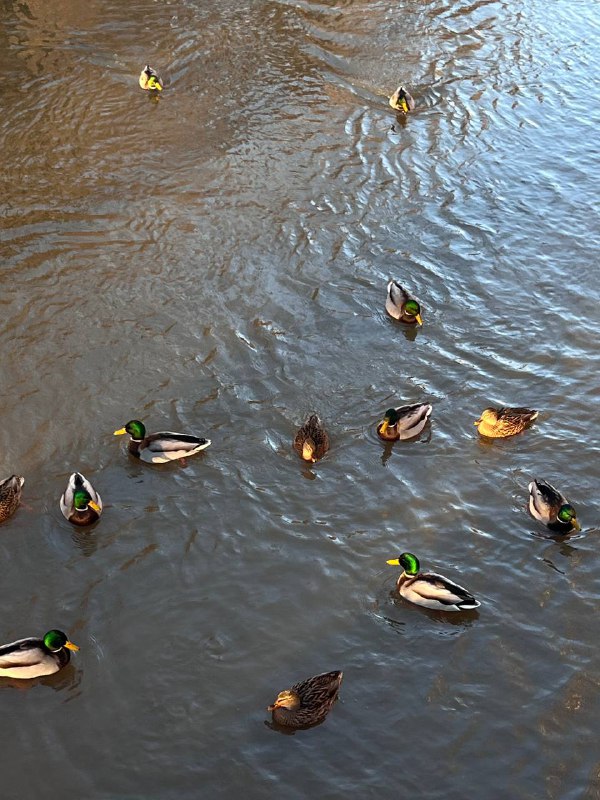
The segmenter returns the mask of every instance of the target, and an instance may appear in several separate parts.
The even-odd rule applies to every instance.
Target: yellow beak
[[[380,434],[385,434],[389,426],[389,421],[386,419],[384,419],[381,424],[379,431]]]
[[[75,651],[79,651],[80,649],[78,646],[70,641],[67,641],[64,646],[70,650]]]
[[[420,314],[417,314],[415,317],[416,320],[419,325],[421,325],[423,324],[422,319]]]
[[[396,559],[391,559],[386,561],[387,564],[392,565],[396,565],[396,566],[400,565],[399,558],[394,558]]]
[[[125,428],[121,428],[121,429],[114,431],[113,435],[117,436],[118,435],[126,434],[127,432]]]
[[[93,500],[89,500],[91,501],[88,501],[88,506],[98,513],[101,513],[101,509],[97,503],[96,504]]]
[[[571,521],[572,524],[575,530],[580,531],[581,531],[581,526],[577,519],[575,518],[574,517]]]

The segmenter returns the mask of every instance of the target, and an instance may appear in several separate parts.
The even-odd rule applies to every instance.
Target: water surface
[[[578,2],[360,2],[153,2],[4,0],[0,26],[0,143],[2,154],[0,385],[2,472],[26,475],[23,507],[0,529],[2,641],[63,627],[82,649],[60,675],[19,687],[3,681],[3,799],[16,800],[58,792],[87,800],[305,797],[560,800],[600,797],[600,765],[594,740],[600,711],[597,603],[598,335],[598,31],[593,0]],[[392,594],[397,571],[384,563],[404,550],[465,585],[483,602],[477,614],[447,618],[408,606]],[[278,691],[311,674],[340,667],[345,674],[340,700],[323,726],[289,737],[269,729],[265,709]],[[214,446],[184,466],[149,467],[130,458],[111,432],[136,416],[153,429],[187,430],[210,436]],[[578,510],[584,531],[560,542],[526,515],[527,483],[536,475],[562,487]],[[107,506],[100,524],[87,534],[73,529],[60,515],[58,499],[72,470],[81,469],[99,489]],[[492,443],[477,439],[472,421],[494,402],[540,408],[539,421],[523,436]],[[432,424],[418,440],[385,448],[373,427],[392,403],[432,402]],[[296,426],[314,409],[328,423],[331,454],[310,470],[290,448]],[[424,306],[424,327],[415,334],[384,315],[385,284],[392,276],[409,286]],[[408,119],[396,119],[386,100],[401,81],[412,89],[418,108]],[[163,73],[167,86],[158,102],[137,88],[137,75],[147,61]]]

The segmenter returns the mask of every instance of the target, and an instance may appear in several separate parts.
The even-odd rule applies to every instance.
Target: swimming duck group
[[[468,612],[478,608],[481,604],[469,591],[452,580],[434,572],[421,572],[419,559],[412,553],[405,552],[385,563],[403,568],[395,583],[398,595],[411,604],[442,612]],[[303,680],[280,692],[267,710],[272,713],[273,723],[288,728],[307,728],[323,722],[338,697],[343,675],[342,671],[336,670]],[[80,650],[63,631],[49,630],[42,638],[29,637],[0,646],[0,677],[31,679],[53,674],[69,664],[71,652]],[[114,432],[114,436],[129,434],[128,453],[146,463],[159,464],[183,460],[203,451],[211,445],[210,439],[192,434],[167,431],[148,433],[143,422],[134,418]],[[529,483],[529,513],[555,533],[564,535],[580,529],[575,510],[564,495],[545,480],[535,479]],[[102,497],[83,474],[73,472],[59,501],[61,513],[73,526],[88,527],[98,522],[103,510]],[[378,438],[387,443],[413,439],[421,434],[430,419],[433,408],[430,403],[412,403],[387,409],[376,427]],[[485,408],[474,423],[481,437],[502,438],[516,435],[526,430],[539,416],[536,410],[520,407]],[[311,414],[294,436],[292,446],[303,461],[314,465],[330,450],[330,436],[317,414]],[[395,321],[408,326],[423,326],[422,306],[397,280],[391,280],[387,286],[385,310]],[[0,482],[0,523],[9,519],[20,505],[24,476],[12,475]],[[159,74],[146,64],[139,77],[139,87],[155,94],[163,91],[164,83]],[[400,86],[389,99],[390,106],[400,113],[407,114],[415,109],[415,101],[406,89]]]

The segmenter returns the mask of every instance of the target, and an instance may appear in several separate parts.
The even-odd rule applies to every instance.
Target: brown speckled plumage
[[[316,461],[323,457],[330,447],[330,442],[328,433],[323,427],[319,418],[316,414],[312,414],[298,431],[294,439],[293,447],[303,459],[303,450],[307,444],[313,447],[312,457],[305,460]]]
[[[519,433],[529,426],[538,416],[538,411],[522,407],[503,407],[499,408],[486,408],[482,413],[480,419],[475,422],[481,435],[492,438],[499,438],[511,436]]]
[[[7,520],[16,510],[20,502],[24,480],[23,476],[13,475],[8,478],[0,482],[0,522]]]
[[[338,695],[343,675],[342,671],[334,671],[318,675],[297,683],[288,690],[280,693],[274,704],[267,708],[272,712],[273,721],[278,724],[289,727],[308,727],[321,723],[330,711]],[[279,701],[286,705],[278,705]]]

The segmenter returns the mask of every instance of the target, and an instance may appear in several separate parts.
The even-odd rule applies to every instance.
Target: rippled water
[[[3,680],[3,800],[62,794],[92,800],[191,798],[499,798],[575,800],[600,798],[600,767],[595,738],[600,710],[597,602],[598,335],[599,38],[594,0],[486,2],[355,0],[344,2],[154,2],[5,0],[0,7],[1,242],[2,474],[25,474],[23,507],[0,529],[2,640],[64,628],[81,647],[66,670],[27,685]],[[392,593],[397,570],[384,563],[404,549],[468,587],[483,601],[478,613],[450,618],[408,606]],[[268,728],[266,708],[279,690],[313,673],[339,668],[345,673],[340,700],[323,726],[289,737]],[[212,437],[213,447],[187,464],[151,468],[130,458],[111,432],[136,416],[153,429],[187,430]],[[551,536],[525,513],[528,481],[542,476],[561,487],[578,509],[584,531],[563,541]],[[61,517],[57,500],[74,468],[90,477],[106,501],[103,519],[91,532],[76,531]],[[385,407],[426,400],[434,404],[431,427],[416,441],[383,447],[373,430]],[[492,403],[533,406],[542,412],[534,428],[513,440],[481,441],[471,422]],[[320,412],[331,433],[332,449],[323,462],[308,470],[290,448],[295,428],[312,409]],[[385,285],[392,276],[409,286],[423,303],[425,325],[415,334],[384,315]],[[162,72],[168,86],[157,102],[137,87],[138,72],[147,61]],[[400,81],[410,87],[418,107],[408,119],[396,119],[386,100]]]

